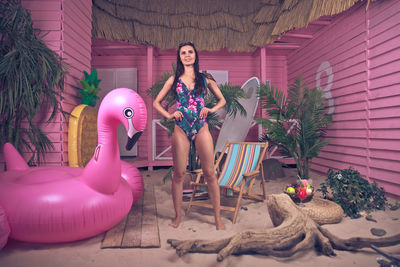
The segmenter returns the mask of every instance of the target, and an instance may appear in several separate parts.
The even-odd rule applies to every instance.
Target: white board
[[[247,98],[238,100],[245,109],[248,115],[242,116],[239,112],[234,118],[233,115],[226,116],[221,128],[215,147],[215,153],[221,152],[223,148],[227,141],[239,142],[243,142],[247,136],[248,132],[251,127],[254,116],[257,108],[258,103],[257,90],[260,84],[258,78],[252,77],[242,85],[243,91],[247,94]]]

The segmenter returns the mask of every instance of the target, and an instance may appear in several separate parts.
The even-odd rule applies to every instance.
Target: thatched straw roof
[[[126,40],[133,44],[151,45],[164,49],[176,48],[177,44],[187,41],[193,41],[198,49],[214,51],[226,48],[231,51],[252,51],[256,48],[264,46],[275,41],[277,37],[289,30],[307,26],[309,22],[323,16],[337,14],[348,9],[356,3],[363,0],[93,0],[93,37],[111,40]],[[364,0],[369,4],[370,0]]]

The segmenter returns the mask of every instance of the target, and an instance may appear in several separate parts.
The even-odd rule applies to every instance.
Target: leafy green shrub
[[[387,200],[385,196],[385,192],[383,188],[378,186],[376,182],[370,184],[366,179],[362,178],[359,172],[351,168],[347,169],[336,171],[331,170],[328,171],[328,178],[321,184],[321,188],[317,191],[321,191],[324,197],[333,201],[340,205],[343,209],[346,215],[352,218],[357,218],[362,215],[358,214],[362,211],[384,210]]]

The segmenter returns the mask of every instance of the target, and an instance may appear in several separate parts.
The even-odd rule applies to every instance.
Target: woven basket
[[[300,210],[309,216],[317,223],[321,225],[324,224],[328,224],[339,223],[342,219],[344,215],[344,212],[341,206],[334,202],[324,199],[319,198],[315,198],[306,203],[305,202],[303,207],[299,206]]]

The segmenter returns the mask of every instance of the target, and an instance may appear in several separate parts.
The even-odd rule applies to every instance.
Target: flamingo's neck
[[[118,124],[101,120],[102,116],[98,115],[98,144],[95,150],[93,157],[85,168],[81,179],[90,187],[100,192],[110,194],[114,193],[118,188],[121,178],[121,167],[117,136],[117,128]]]

